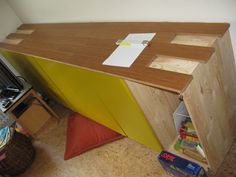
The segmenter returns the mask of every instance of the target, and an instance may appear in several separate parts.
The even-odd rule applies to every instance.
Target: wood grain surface
[[[183,94],[184,101],[195,128],[196,128],[199,139],[201,142],[205,151],[207,159],[209,163],[210,169],[215,172],[220,166],[233,143],[235,138],[235,128],[234,126],[236,121],[235,116],[235,91],[233,92],[232,88],[235,88],[236,84],[236,80],[232,79],[229,84],[228,76],[230,78],[231,73],[235,71],[235,65],[227,66],[219,55],[214,54],[213,56],[207,64],[200,64],[194,72],[193,75],[194,79],[186,90]],[[225,36],[220,43],[228,41],[227,36]],[[233,63],[232,58],[228,58],[227,60],[231,60]],[[223,68],[228,67],[228,71]],[[228,94],[231,92],[232,96]],[[231,45],[227,45],[228,47]]]
[[[217,36],[220,37],[227,31],[229,24],[221,23],[179,23],[157,22],[129,22],[125,23],[84,23],[52,24],[27,24],[21,25],[15,33],[11,34],[6,38],[13,40],[7,43],[0,43],[0,48],[9,51],[26,55],[35,56],[42,58],[95,71],[109,74],[140,83],[171,91],[176,93],[180,93],[185,89],[192,79],[192,76],[175,72],[156,69],[148,67],[151,62],[155,59],[157,55],[163,55],[183,58],[184,60],[188,60],[200,62],[207,62],[214,52],[214,48],[210,47],[194,46],[179,44],[175,44],[169,43],[175,38],[177,34],[188,34]],[[150,46],[146,48],[133,64],[130,68],[115,67],[102,65],[103,62],[117,47],[115,43],[118,39],[123,39],[130,33],[149,33],[156,32],[157,34],[152,41]],[[22,42],[14,44],[14,40]]]
[[[174,125],[173,117],[173,113],[179,105],[180,101],[177,94],[176,94],[151,87],[147,86],[141,84],[128,81],[126,81],[126,85],[127,84],[129,88],[146,117],[164,148],[164,149],[168,149],[173,143],[176,138],[176,131]]]

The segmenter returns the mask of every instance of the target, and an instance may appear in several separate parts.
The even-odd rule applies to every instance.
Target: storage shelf
[[[201,162],[186,155],[176,150],[175,150],[174,146],[177,140],[177,137],[171,146],[170,146],[168,150],[169,152],[181,157],[196,163],[203,167],[207,172],[209,168],[209,165],[205,163]]]
[[[90,110],[85,105],[94,105],[95,100],[100,117],[96,117],[96,121],[100,122],[116,131],[121,131],[119,126],[132,128],[132,136],[135,141],[140,137],[144,137],[145,144],[151,147],[146,138],[154,137],[155,141],[159,140],[164,149],[201,165],[207,170],[214,172],[218,170],[235,139],[235,133],[236,115],[232,112],[236,104],[236,74],[235,65],[229,31],[229,24],[217,23],[182,23],[154,22],[156,23],[97,23],[63,24],[38,24],[22,25],[16,33],[10,34],[4,42],[0,43],[1,52],[21,71],[26,78],[37,86],[43,88],[43,84],[48,84],[44,91],[66,104],[72,109],[77,108],[77,101],[80,100],[78,110]],[[137,116],[131,116],[134,120],[124,119],[123,115],[127,116],[128,107],[117,112],[116,105],[120,102],[114,101],[110,95],[106,96],[107,88],[107,82],[103,84],[99,81],[98,76],[94,77],[95,82],[90,83],[102,85],[99,90],[104,101],[90,94],[90,90],[77,85],[78,78],[85,80],[83,74],[74,72],[78,70],[97,74],[101,73],[117,77],[125,81],[131,94],[119,97],[128,101],[133,95],[139,106],[146,117],[145,122],[153,128],[151,136],[144,133],[138,126],[144,126],[137,121]],[[131,33],[145,33],[149,31],[158,33],[158,37],[152,40],[152,45],[145,49],[130,68],[113,67],[102,65],[103,61],[117,48],[115,42]],[[177,151],[174,147],[178,132],[176,124],[173,120],[173,115],[181,100],[184,101],[188,113],[196,132],[199,141],[203,147],[208,164],[203,163]],[[71,77],[58,76],[65,67]],[[77,99],[78,93],[84,98],[84,94],[88,93],[88,99]],[[116,118],[110,118],[110,111],[114,109]],[[115,87],[111,92],[117,94],[120,90]],[[63,79],[68,83],[68,77],[71,86],[65,86]],[[155,66],[147,67],[154,61]],[[224,146],[216,146],[222,142]],[[94,86],[89,84],[91,91]],[[70,92],[74,90],[81,92]],[[39,80],[35,78],[43,78]]]

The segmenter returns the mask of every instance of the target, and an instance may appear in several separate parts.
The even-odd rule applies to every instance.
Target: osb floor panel
[[[222,164],[220,169],[218,170],[217,175],[214,176],[218,177],[236,177],[236,143],[235,141],[230,151],[226,157],[223,163]],[[215,175],[211,175],[213,176]]]
[[[40,134],[38,139],[34,143],[37,154],[36,158],[32,166],[23,174],[19,177],[167,177],[167,176],[156,159],[157,153],[127,138],[122,139],[89,151],[70,160],[64,161],[63,158],[65,146],[66,132],[66,118],[69,112],[64,109],[56,109],[61,111],[59,114],[64,118],[57,124],[51,120]],[[210,177],[236,177],[236,142],[216,175],[210,175]]]
[[[167,177],[158,163],[156,159],[157,153],[127,138],[122,139],[92,150],[70,160],[64,161],[63,158],[65,146],[66,132],[66,119],[64,118],[59,122],[61,123],[50,122],[40,134],[38,139],[33,143],[36,148],[37,156],[32,166],[23,174],[19,177],[152,177],[154,176]]]

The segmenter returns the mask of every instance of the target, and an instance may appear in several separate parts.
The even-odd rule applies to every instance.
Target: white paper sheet
[[[146,46],[139,44],[141,45],[122,46],[118,46],[114,52],[103,62],[103,65],[115,66],[124,67],[130,67],[132,64],[137,58],[145,48]],[[143,40],[146,40],[151,41],[156,34],[157,33],[137,33],[135,34],[129,34],[124,40],[124,42],[135,43],[133,44],[142,43]]]

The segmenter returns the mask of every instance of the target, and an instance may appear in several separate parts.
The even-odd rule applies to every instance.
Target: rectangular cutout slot
[[[2,42],[6,44],[17,45],[24,40],[22,39],[6,39]]]
[[[36,30],[18,30],[14,33],[21,34],[31,34]]]
[[[198,66],[199,62],[193,61],[191,61],[175,57],[170,56],[166,56],[160,55],[161,56],[157,56],[157,58],[153,60],[153,61],[149,66],[149,67],[164,70],[169,71],[186,74],[191,75],[197,66]]]
[[[210,47],[212,46],[217,38],[217,36],[213,36],[199,35],[190,35],[178,34],[180,35],[176,35],[176,37],[170,42],[176,44],[191,45],[195,46]]]

